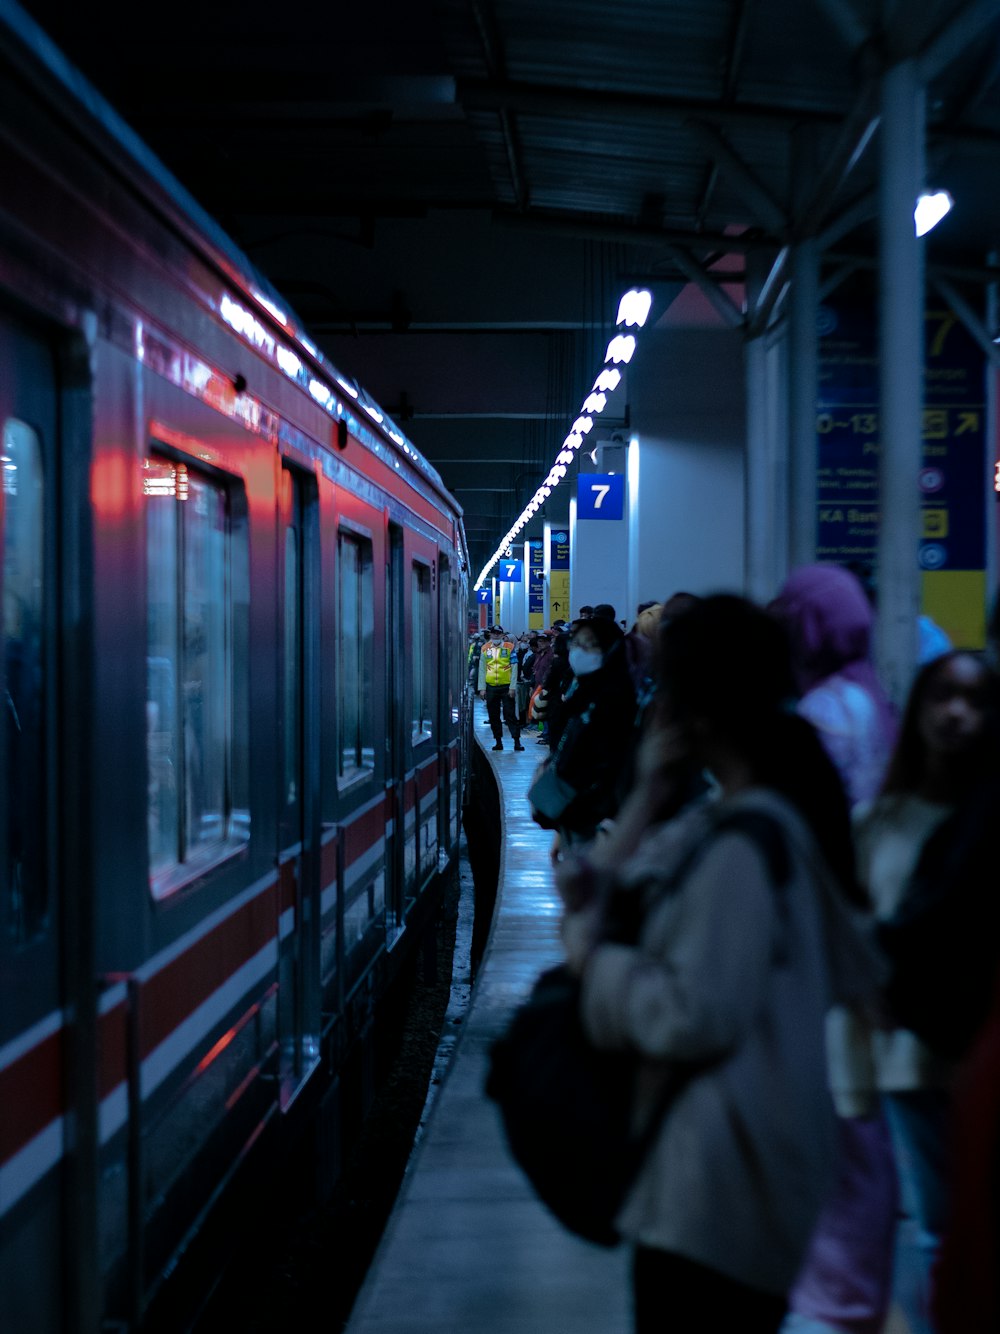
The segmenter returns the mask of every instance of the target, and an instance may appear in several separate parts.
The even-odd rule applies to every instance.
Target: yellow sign
[[[922,510],[923,528],[923,538],[928,539],[942,539],[947,537],[949,531],[948,510],[939,508],[926,508]]]
[[[570,617],[570,576],[568,571],[551,571],[549,578],[549,623],[562,619],[569,623]]]

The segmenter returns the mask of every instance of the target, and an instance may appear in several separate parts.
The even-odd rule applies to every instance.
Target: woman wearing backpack
[[[563,865],[556,880],[566,904],[564,939],[568,963],[581,977],[583,1026],[596,1046],[637,1053],[636,1124],[654,1106],[668,1072],[687,1069],[693,1074],[667,1112],[616,1222],[634,1246],[635,1323],[638,1334],[726,1329],[746,1334],[774,1334],[782,1324],[786,1301],[829,1184],[834,1155],[834,1129],[826,1076],[823,1020],[831,1003],[873,994],[877,963],[849,899],[855,888],[846,802],[842,787],[811,726],[793,712],[794,688],[785,633],[765,612],[734,596],[707,597],[661,631],[659,676],[664,725],[643,743],[636,784],[607,839]],[[719,787],[718,798],[697,801],[665,824],[677,773],[689,778],[692,764],[709,770]],[[631,944],[611,939],[610,921],[633,915],[640,924]],[[733,644],[740,646],[740,668],[731,669]]]

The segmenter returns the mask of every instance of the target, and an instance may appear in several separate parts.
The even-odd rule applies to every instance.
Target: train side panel
[[[466,573],[459,514],[360,392],[303,355],[226,258],[198,241],[198,228],[109,162],[115,147],[99,134],[87,148],[86,123],[19,73],[0,78],[0,100],[12,112],[0,133],[0,355],[5,699],[0,741],[6,795],[0,806],[0,1287],[15,1328],[92,1330],[109,1320],[134,1328],[233,1177],[325,1111],[335,1114],[339,1075],[371,1039],[375,1011],[438,873],[458,851],[463,607]]]

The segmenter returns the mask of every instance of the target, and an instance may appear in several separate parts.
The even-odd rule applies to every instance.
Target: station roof
[[[183,1],[151,12],[121,0],[66,6],[62,0],[26,0],[23,6],[281,292],[334,365],[357,377],[409,434],[463,505],[474,575],[547,471],[603,357],[620,291],[637,281],[652,285],[659,318],[684,284],[694,281],[713,317],[747,332],[781,317],[784,248],[806,234],[822,238],[825,279],[875,264],[880,76],[887,64],[912,57],[927,85],[927,184],[950,190],[957,207],[928,239],[927,270],[980,314],[1000,239],[1000,9],[994,0],[617,0],[372,0],[368,3],[281,6],[256,0]],[[760,308],[744,311],[742,277],[748,265],[774,277]]]

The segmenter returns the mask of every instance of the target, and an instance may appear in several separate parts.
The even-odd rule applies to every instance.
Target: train
[[[464,690],[469,571],[461,511],[437,473],[363,387],[324,358],[286,302],[12,0],[0,0],[0,377],[3,681],[0,913],[0,1324],[37,1333],[140,1328],[228,1193],[305,1123],[334,1166],[347,1067],[366,1068],[377,1006],[458,858],[470,706]]]

